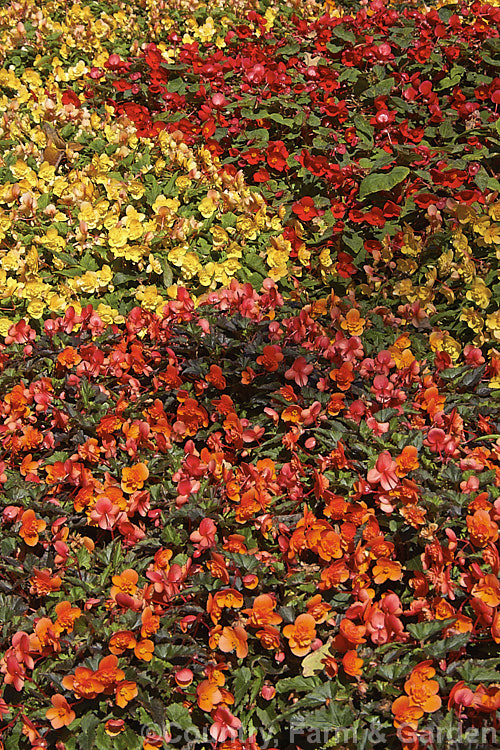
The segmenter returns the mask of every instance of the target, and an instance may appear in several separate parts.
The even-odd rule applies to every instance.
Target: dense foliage
[[[0,300],[0,460],[1,538],[0,747],[68,750],[186,748],[447,748],[466,741],[493,745],[500,725],[499,645],[500,641],[500,332],[499,67],[500,8],[479,3],[417,8],[372,1],[350,10],[308,1],[301,5],[138,2],[27,2],[0,8]]]

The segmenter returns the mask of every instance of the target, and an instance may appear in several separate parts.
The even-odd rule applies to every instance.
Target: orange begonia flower
[[[111,597],[115,598],[117,593],[125,593],[133,596],[137,589],[138,576],[137,572],[132,569],[127,569],[122,573],[112,577],[113,586],[111,589]]]
[[[254,627],[259,627],[265,625],[276,625],[282,623],[282,617],[274,611],[276,604],[273,598],[267,594],[262,594],[254,600],[252,608],[250,609],[243,610],[243,613],[249,615],[249,624]]]
[[[484,547],[490,542],[495,543],[499,538],[498,526],[491,518],[489,513],[485,510],[478,509],[473,516],[467,516],[466,521],[471,543],[477,547]]]
[[[204,680],[198,685],[196,690],[198,706],[203,710],[209,712],[222,701],[222,695],[217,685],[213,682],[209,680]]]
[[[448,619],[456,617],[456,612],[452,605],[444,599],[440,598],[434,602],[434,615],[435,619],[442,620]]]
[[[492,637],[496,644],[500,643],[500,611],[497,611],[493,619],[491,627],[491,631]]]
[[[366,321],[365,319],[361,317],[359,311],[355,308],[351,308],[344,318],[343,316],[340,324],[342,329],[346,331],[353,336],[360,336],[363,332]]]
[[[340,623],[340,633],[350,644],[361,644],[366,642],[364,636],[366,633],[366,626],[362,625],[356,626],[349,618],[344,618]]]
[[[218,647],[219,641],[222,634],[223,628],[221,625],[217,625],[209,631],[209,647],[214,650]]]
[[[55,609],[57,616],[55,624],[56,631],[60,633],[65,630],[69,633],[73,632],[74,623],[81,615],[81,610],[76,607],[74,609],[69,601],[63,601],[56,605]]]
[[[212,551],[211,556],[212,559],[206,562],[206,567],[214,578],[221,580],[226,586],[229,582],[229,572],[227,568],[225,558],[220,554]]]
[[[71,346],[67,346],[62,352],[60,352],[57,358],[58,363],[67,369],[70,369],[74,366],[78,365],[82,360],[81,356],[80,356],[75,348]]]
[[[113,654],[118,655],[124,653],[127,649],[131,649],[135,648],[137,641],[132,631],[117,631],[112,636],[109,642],[109,649]]]
[[[188,687],[192,684],[194,677],[193,673],[189,668],[184,668],[175,673],[175,681],[178,686],[182,688]]]
[[[401,565],[398,561],[393,561],[385,557],[380,557],[377,561],[373,569],[373,579],[376,584],[381,584],[388,580],[395,581],[401,580],[403,574]]]
[[[430,713],[440,709],[442,701],[438,694],[439,690],[439,685],[438,681],[426,679],[417,672],[412,672],[411,678],[405,682],[405,690],[413,704],[421,708],[423,712]]]
[[[318,554],[321,559],[327,562],[331,561],[333,559],[339,559],[343,557],[342,542],[341,536],[333,530],[324,529],[321,534],[318,544],[312,547],[309,545],[312,550]]]
[[[342,661],[343,666],[344,670],[348,675],[353,676],[358,676],[362,674],[363,659],[360,658],[355,650],[348,650],[344,655]]]
[[[59,634],[56,629],[54,623],[47,617],[42,617],[37,622],[34,629],[34,633],[30,637],[30,649],[40,651],[47,647],[49,647],[56,653],[60,652],[61,648],[59,638]]]
[[[20,439],[20,444],[24,450],[32,450],[38,447],[43,441],[44,437],[42,433],[38,430],[30,425],[29,425],[23,429],[23,433]]]
[[[472,707],[479,711],[494,714],[500,709],[500,688],[496,685],[490,685],[487,689],[484,685],[480,684],[475,691]]]
[[[247,634],[243,627],[236,625],[233,627],[224,627],[220,636],[218,646],[222,652],[229,652],[235,650],[238,658],[245,658],[248,653]]]
[[[75,712],[70,707],[66,699],[60,694],[55,694],[51,699],[53,706],[46,711],[46,717],[50,722],[54,729],[59,729],[65,726],[69,726],[76,717]]]
[[[222,613],[222,608],[217,603],[214,596],[209,593],[207,601],[206,609],[211,618],[213,623],[217,624],[219,620]]]
[[[116,655],[109,655],[100,660],[98,668],[95,673],[95,677],[103,686],[105,690],[115,683],[124,679],[125,674],[122,670],[118,668],[118,659]]]
[[[160,620],[159,616],[154,614],[152,608],[148,606],[144,610],[141,618],[142,624],[141,631],[141,635],[143,638],[154,634],[158,631],[160,624]]]
[[[280,634],[279,630],[270,625],[266,625],[264,628],[256,632],[256,636],[260,641],[263,647],[269,650],[275,649],[279,648],[281,643],[280,638]]]
[[[91,669],[84,667],[76,667],[74,675],[68,675],[63,678],[62,685],[67,689],[73,691],[78,698],[92,699],[104,691],[104,686],[96,677],[95,673]]]
[[[130,467],[124,467],[122,471],[121,488],[123,492],[130,494],[143,488],[145,482],[149,476],[149,471],[145,463],[140,462]]]
[[[286,422],[290,422],[295,424],[301,422],[302,418],[301,419],[302,409],[298,404],[292,404],[284,409],[281,415],[281,419]]]
[[[62,579],[58,576],[52,576],[52,572],[50,569],[46,568],[39,570],[33,567],[33,575],[30,580],[30,593],[40,596],[45,596],[48,594],[59,590],[62,584]]]
[[[207,427],[209,423],[208,413],[194,398],[188,398],[177,408],[177,421],[173,428],[180,434],[190,436],[195,436],[200,427]]]
[[[418,720],[423,717],[424,713],[420,707],[411,702],[409,696],[401,696],[392,703],[392,711],[395,715],[394,726],[407,725],[416,730],[418,726]]]
[[[413,669],[411,675],[409,679],[410,680],[412,676],[416,675],[423,679],[430,680],[436,675],[436,671],[432,665],[432,660],[425,660],[416,665]]]
[[[116,703],[119,707],[123,708],[132,700],[137,696],[138,692],[137,686],[135,682],[131,681],[121,681],[116,685],[115,690],[115,699]]]
[[[214,596],[215,603],[219,608],[225,607],[238,609],[242,607],[244,599],[242,594],[235,589],[230,588],[217,591]]]
[[[143,639],[137,643],[134,649],[134,653],[137,658],[147,662],[151,661],[154,651],[154,642],[148,639]]]
[[[301,614],[296,619],[294,624],[287,625],[283,629],[283,633],[288,640],[290,649],[295,656],[305,656],[311,649],[311,644],[316,636],[316,632],[315,628],[316,622],[313,616],[309,614]]]
[[[29,509],[24,511],[21,517],[21,527],[19,531],[20,535],[28,546],[35,546],[39,540],[39,533],[45,530],[46,526],[46,522],[41,519],[37,519],[33,509]]]
[[[318,589],[322,591],[333,588],[348,580],[350,576],[350,572],[344,560],[342,559],[330,565],[321,572],[321,580],[318,585]]]
[[[209,372],[206,377],[206,381],[211,384],[215,387],[220,390],[224,390],[226,386],[226,380],[223,374],[222,370],[218,365],[212,364]]]
[[[396,473],[398,477],[404,477],[410,472],[415,470],[419,467],[418,454],[418,449],[414,446],[405,446],[400,455],[395,458],[396,466]]]
[[[164,741],[162,737],[155,735],[148,734],[148,735],[143,741],[142,750],[157,750],[160,748],[164,748]]]
[[[338,392],[330,395],[329,401],[327,405],[327,412],[332,416],[336,416],[346,407],[344,402],[345,398],[345,394]]]
[[[323,602],[321,594],[317,594],[310,599],[306,604],[309,615],[310,613],[314,618],[316,623],[320,624],[324,622],[330,617],[331,607],[327,602]]]
[[[488,574],[473,586],[472,591],[472,596],[479,599],[489,606],[492,607],[497,607],[500,603],[500,583],[497,576],[493,574]]]
[[[120,719],[109,719],[105,725],[105,731],[109,736],[114,737],[121,733],[125,728],[125,724],[124,720]]]
[[[355,374],[351,362],[344,362],[340,368],[332,370],[329,374],[329,376],[336,384],[340,391],[346,391],[350,389],[351,385],[355,378]]]

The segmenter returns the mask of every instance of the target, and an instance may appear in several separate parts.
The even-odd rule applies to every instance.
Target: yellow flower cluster
[[[90,7],[73,3],[64,15],[56,13],[63,3],[26,0],[23,24],[19,24],[12,7],[0,8],[0,61],[24,41],[28,24],[39,30],[41,50],[50,50],[50,55],[37,54],[30,68],[0,68],[0,133],[16,144],[2,154],[8,177],[0,187],[0,300],[9,301],[21,313],[38,320],[48,313],[60,314],[88,298],[99,298],[106,320],[117,320],[120,299],[133,297],[150,309],[160,309],[165,301],[158,284],[187,283],[201,293],[227,284],[242,268],[242,257],[248,252],[256,253],[276,280],[287,274],[290,245],[282,240],[281,218],[271,212],[260,195],[246,185],[240,173],[234,178],[224,174],[218,161],[205,147],[194,149],[186,144],[181,132],[161,131],[155,141],[137,137],[135,126],[125,116],[116,117],[114,108],[106,106],[98,113],[89,107],[83,94],[91,67],[103,68],[111,53],[126,42],[131,56],[142,53],[133,38],[148,38],[134,11],[97,12]],[[201,23],[190,16],[185,31],[194,41],[223,47],[229,19],[207,13]],[[151,1],[147,0],[147,20],[156,39],[160,30],[169,31],[175,23]],[[157,45],[167,64],[175,62],[175,51],[162,42]],[[77,95],[80,105],[63,104],[63,94],[70,87]],[[275,14],[270,8],[265,15],[268,30],[274,25]],[[139,162],[143,167],[130,169]],[[300,262],[307,262],[304,252]]]

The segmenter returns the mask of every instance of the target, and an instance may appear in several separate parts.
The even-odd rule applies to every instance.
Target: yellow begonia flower
[[[123,248],[127,244],[129,235],[127,229],[124,227],[120,227],[116,226],[109,230],[108,237],[108,241],[111,248]]]
[[[0,264],[3,270],[7,272],[11,271],[17,271],[20,267],[20,251],[12,249],[0,260]]]
[[[111,284],[114,275],[112,270],[109,265],[104,265],[97,273],[98,278],[100,282],[101,286],[105,287]]]
[[[457,341],[447,333],[442,331],[435,331],[429,335],[429,341],[431,348],[434,352],[444,351],[447,352],[454,363],[459,358],[461,351],[461,347],[458,341]]]
[[[182,272],[183,278],[187,279],[191,279],[201,271],[202,266],[196,253],[192,252],[188,252],[183,259],[182,264]]]
[[[43,299],[36,298],[31,300],[27,307],[27,311],[31,318],[37,319],[41,319],[43,315],[45,307],[45,303]]]
[[[332,264],[333,263],[331,259],[330,253],[330,249],[328,248],[324,248],[321,252],[319,256],[319,261],[322,267],[325,268],[329,268]]]
[[[491,224],[483,234],[483,239],[486,244],[496,244],[496,245],[500,244],[500,224]]]
[[[19,159],[14,164],[10,166],[10,170],[15,179],[18,180],[23,178],[27,176],[31,170],[29,166],[23,160]]]
[[[225,260],[223,264],[226,274],[231,277],[235,275],[237,271],[241,269],[241,265],[235,257],[232,257]]]
[[[187,248],[183,246],[179,246],[171,249],[168,254],[168,261],[174,265],[179,267],[182,266],[185,257],[187,253]]]
[[[80,277],[76,277],[76,282],[79,289],[85,293],[92,294],[98,291],[101,285],[100,280],[98,274],[94,271],[88,271]]]
[[[459,319],[466,322],[469,327],[476,333],[478,333],[483,329],[484,325],[484,321],[480,314],[473,308],[463,308],[460,315]]]
[[[38,177],[48,183],[52,182],[55,178],[55,167],[44,160],[41,166],[38,173]]]
[[[22,292],[22,296],[26,299],[33,300],[37,298],[45,299],[48,293],[52,291],[50,286],[41,281],[37,280],[32,280],[23,285]]]
[[[209,218],[214,214],[217,209],[217,205],[215,201],[211,198],[207,196],[199,203],[198,209],[201,214],[204,218]]]
[[[258,226],[251,217],[247,216],[241,216],[237,218],[236,226],[237,230],[242,234],[245,239],[253,240],[257,238],[258,234]]]
[[[59,252],[63,250],[66,246],[66,242],[64,238],[59,235],[57,229],[52,225],[46,232],[46,234],[39,238],[36,238],[35,242],[36,241],[43,245],[53,252]]]
[[[500,310],[497,311],[488,315],[486,319],[486,327],[492,336],[496,341],[500,341]]]
[[[158,306],[162,304],[162,297],[158,293],[157,286],[152,286],[146,287],[141,285],[136,292],[135,296],[137,300],[141,302],[142,306],[146,309],[151,310],[155,310]]]
[[[102,223],[102,219],[100,213],[96,209],[90,202],[85,201],[80,204],[80,210],[78,216],[79,221],[84,221],[87,225],[88,229],[95,229]]]
[[[483,308],[487,308],[492,294],[491,290],[486,285],[483,280],[479,278],[475,278],[470,289],[466,293],[466,299],[472,302]]]
[[[1,317],[3,318],[0,318],[0,336],[4,337],[7,336],[8,332],[13,324],[13,322],[9,319],[5,317]]]
[[[47,304],[48,308],[51,312],[58,313],[63,313],[65,309],[66,305],[66,301],[64,297],[56,293],[53,293],[48,296],[47,300]]]
[[[97,308],[96,312],[104,323],[108,325],[112,323],[120,323],[124,321],[123,315],[122,317],[117,310],[106,304],[100,303]]]

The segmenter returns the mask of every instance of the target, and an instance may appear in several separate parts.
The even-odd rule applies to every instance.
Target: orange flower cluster
[[[412,671],[404,686],[406,695],[398,698],[392,703],[392,711],[394,715],[394,725],[398,727],[403,724],[417,730],[419,720],[427,713],[433,713],[441,707],[442,700],[439,696],[439,683],[432,679],[436,673],[431,660],[427,660],[419,663]]]

